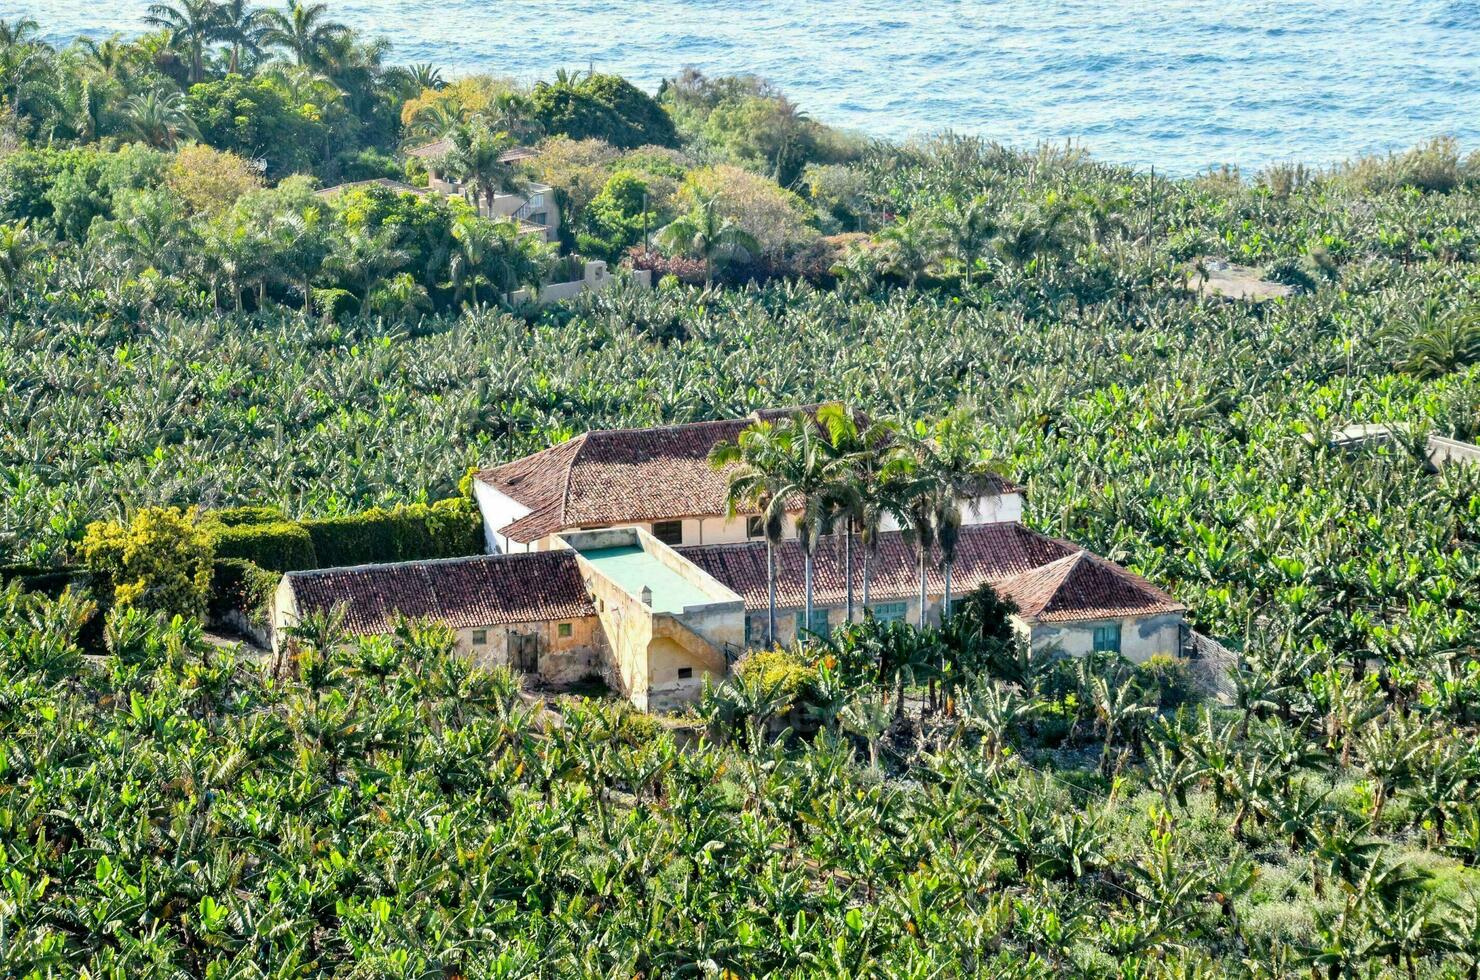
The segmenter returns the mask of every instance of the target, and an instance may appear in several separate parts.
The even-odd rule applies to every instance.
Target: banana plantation
[[[114,281],[65,250],[0,267],[10,290],[0,328],[0,546],[14,563],[66,564],[89,522],[152,505],[274,505],[299,518],[451,496],[468,467],[519,457],[587,429],[738,416],[754,408],[840,399],[872,414],[910,419],[975,405],[1000,465],[1027,488],[1026,522],[1125,564],[1175,594],[1197,627],[1239,655],[1226,699],[1202,699],[1180,680],[1184,665],[988,651],[933,711],[901,695],[932,676],[931,630],[849,628],[792,652],[806,682],[749,671],[711,692],[696,716],[657,720],[598,699],[528,700],[509,675],[467,665],[441,629],[408,623],[394,636],[345,643],[330,621],[302,629],[292,661],[268,664],[207,642],[195,623],[114,612],[101,649],[81,646],[88,599],[4,592],[0,612],[0,956],[7,976],[345,977],[764,976],[1474,977],[1480,974],[1480,471],[1423,465],[1428,433],[1470,440],[1480,431],[1480,197],[1475,166],[1443,143],[1318,174],[1296,167],[1172,180],[1107,166],[1058,148],[1023,154],[949,137],[917,147],[878,147],[849,169],[869,191],[837,206],[865,229],[826,278],[610,292],[531,312],[482,307],[452,317],[329,319],[286,309],[219,315],[207,303],[141,302],[166,293],[153,269]],[[1265,303],[1217,298],[1189,286],[1214,257],[1257,269],[1295,294]],[[1367,422],[1394,425],[1399,437],[1355,451],[1331,445],[1332,431]]]

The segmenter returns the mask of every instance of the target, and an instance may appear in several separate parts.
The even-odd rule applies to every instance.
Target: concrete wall
[[[507,298],[510,303],[519,304],[533,299],[541,305],[545,305],[574,298],[586,292],[603,292],[613,287],[617,282],[627,280],[640,289],[650,288],[651,273],[645,270],[618,276],[609,271],[606,262],[599,260],[586,261],[582,279],[567,282],[544,284],[536,295],[532,297],[528,289],[521,289],[508,294]]]
[[[590,616],[567,620],[530,622],[461,629],[457,631],[458,648],[471,655],[476,662],[488,666],[512,667],[510,654],[515,635],[534,636],[537,649],[537,675],[542,681],[554,685],[568,685],[594,674],[600,674],[607,652],[606,639],[598,617]],[[565,638],[559,635],[561,622],[571,624],[571,635]]]
[[[498,530],[530,513],[530,508],[514,500],[488,484],[476,479],[472,483],[474,496],[482,517],[487,552],[491,554],[532,551],[529,545],[513,541],[499,534]]]
[[[1138,663],[1158,654],[1177,657],[1181,655],[1181,631],[1183,616],[1179,613],[1148,617],[1066,623],[1032,624],[1032,644],[1039,649],[1055,647],[1064,653],[1075,656],[1084,656],[1092,652],[1094,627],[1118,621],[1121,627],[1121,654]]]
[[[558,544],[574,549],[584,582],[596,608],[608,647],[604,675],[609,683],[642,710],[670,710],[698,699],[705,679],[718,682],[727,672],[726,650],[739,651],[744,641],[743,599],[639,528],[615,528],[566,533],[557,537]],[[659,613],[609,578],[581,555],[583,550],[635,545],[641,546],[646,554],[713,598],[708,603],[686,606],[681,614]],[[679,677],[680,671],[689,671],[690,677]]]

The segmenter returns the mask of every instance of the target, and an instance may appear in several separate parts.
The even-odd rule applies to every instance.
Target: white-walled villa
[[[592,431],[528,457],[481,471],[473,483],[490,554],[482,557],[288,573],[279,587],[274,620],[279,632],[310,612],[343,606],[352,633],[387,632],[398,615],[437,619],[452,627],[470,654],[559,684],[597,674],[643,709],[669,708],[697,698],[705,678],[718,679],[744,650],[766,643],[768,604],[766,546],[754,516],[726,516],[727,476],[708,465],[709,451],[756,420],[791,414],[777,409],[737,419],[637,429]],[[963,511],[964,526],[950,584],[957,599],[986,583],[1019,606],[1014,625],[1033,644],[1080,656],[1093,650],[1117,651],[1137,661],[1156,654],[1180,655],[1187,641],[1183,605],[1138,575],[1065,541],[1039,533],[1021,524],[1024,490],[1001,481]],[[819,633],[846,620],[847,554],[842,536],[825,538],[814,557],[814,619],[804,624],[803,557],[791,525],[777,555],[778,642],[788,643],[806,628]],[[871,557],[857,546],[850,553],[859,616],[866,560],[870,611],[876,618],[917,620],[921,612],[917,554],[896,529],[887,529]],[[926,584],[926,620],[938,621],[944,580],[932,561]]]

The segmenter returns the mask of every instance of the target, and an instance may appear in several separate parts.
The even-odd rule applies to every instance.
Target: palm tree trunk
[[[813,624],[814,594],[813,575],[813,553],[811,548],[804,547],[804,566],[805,614],[804,627],[811,631]]]
[[[768,627],[767,636],[768,646],[774,647],[776,643],[776,576],[775,549],[774,542],[768,539],[767,544],[768,588]]]
[[[845,532],[844,545],[844,556],[846,591],[846,622],[851,625],[854,620],[854,581],[852,561],[853,529],[853,521],[850,516]]]
[[[944,569],[944,588],[942,612],[942,625],[949,619],[951,610],[951,591],[952,573],[953,561],[947,560],[943,563]]]
[[[927,570],[929,547],[922,542],[920,547],[919,558],[919,610],[918,625],[921,630],[925,629],[927,625]]]
[[[866,546],[863,555],[862,582],[861,602],[865,613],[869,607],[870,592],[871,552]]]

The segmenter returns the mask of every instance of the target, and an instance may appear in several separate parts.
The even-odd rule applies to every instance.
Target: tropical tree
[[[125,105],[123,121],[126,130],[131,136],[148,145],[160,149],[174,149],[180,142],[196,138],[198,134],[195,123],[187,111],[184,97],[178,92],[155,88],[130,98]]]
[[[4,284],[7,310],[13,305],[17,287],[24,284],[33,261],[45,250],[45,245],[33,231],[26,219],[0,225],[0,279]]]
[[[965,201],[953,201],[940,211],[938,220],[947,251],[960,265],[966,289],[971,289],[975,267],[987,250],[996,232],[994,210],[988,198],[977,196]]]
[[[246,59],[258,57],[261,53],[267,28],[266,11],[250,6],[249,0],[224,0],[217,4],[217,25],[216,38],[228,44],[228,56],[227,69],[231,74],[240,72]]]
[[[192,83],[201,81],[204,76],[204,61],[206,52],[210,45],[220,38],[222,26],[217,3],[212,0],[174,0],[170,2],[153,3],[147,9],[145,23],[168,31],[171,45],[186,54],[188,65],[188,80]]]
[[[717,195],[697,198],[690,211],[658,231],[657,240],[672,250],[703,261],[705,266],[706,282],[712,282],[716,264],[734,261],[744,261],[761,253],[758,240],[728,216],[721,213]]]
[[[1404,371],[1422,378],[1439,377],[1480,360],[1480,314],[1473,310],[1445,308],[1441,301],[1430,299],[1408,327],[1401,366]]]
[[[790,451],[790,423],[760,420],[741,431],[734,442],[722,441],[714,446],[708,457],[710,466],[727,473],[726,510],[730,519],[741,513],[758,513],[767,547],[768,610],[767,643],[774,646],[776,642],[776,550],[784,540],[788,507],[785,458]]]
[[[912,290],[916,287],[920,278],[939,257],[941,247],[939,226],[933,215],[922,210],[900,218],[877,233],[879,267],[889,273],[905,280]]]
[[[324,2],[305,2],[301,0],[292,0],[285,10],[272,10],[263,12],[261,43],[284,50],[299,66],[319,68],[327,67],[328,51],[350,32],[345,25],[329,20],[329,5]]]
[[[495,216],[494,203],[499,194],[522,193],[528,186],[515,164],[506,161],[503,156],[515,145],[508,133],[491,131],[486,125],[476,123],[453,130],[450,138],[452,146],[444,161],[447,172],[472,188],[475,205],[486,202],[486,212],[489,217]]]

